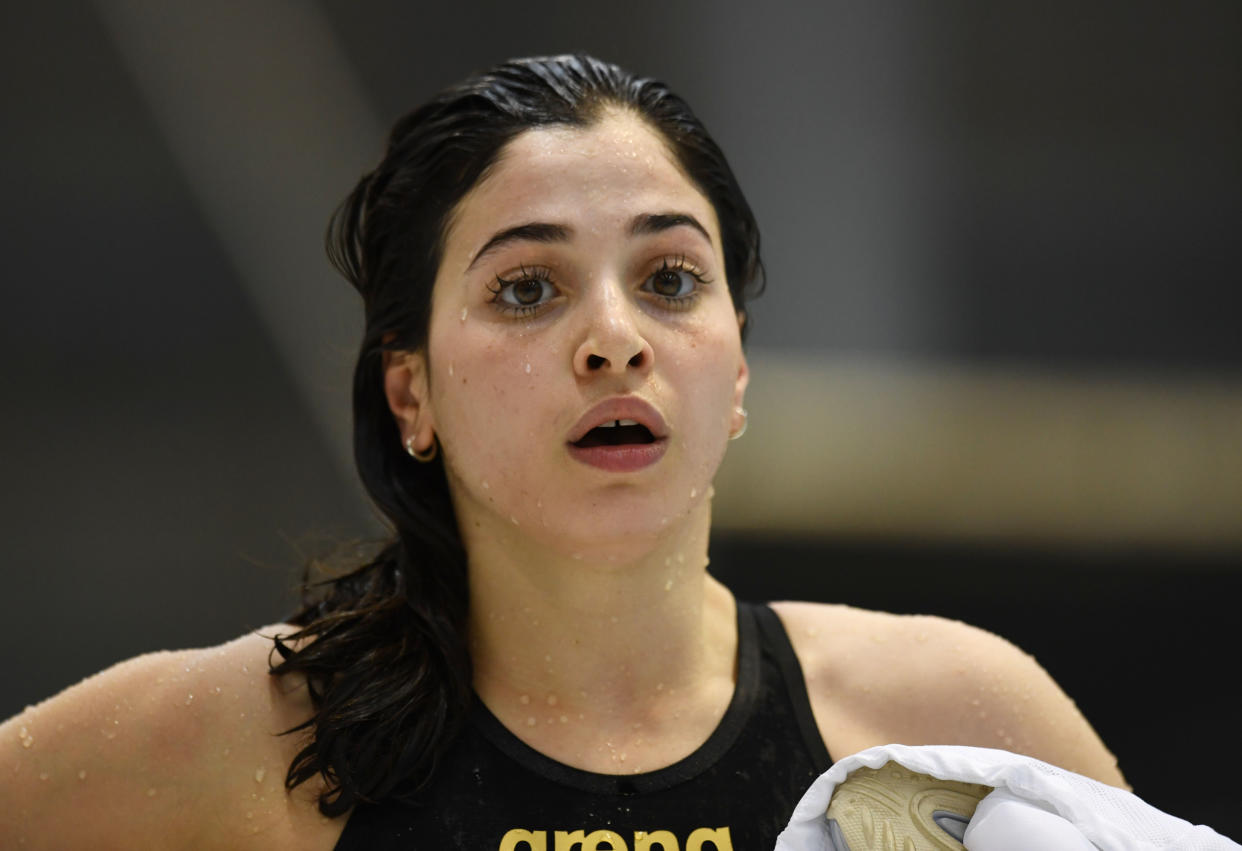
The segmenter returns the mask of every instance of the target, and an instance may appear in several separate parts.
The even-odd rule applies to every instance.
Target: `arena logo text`
[[[698,828],[689,834],[683,847],[672,832],[664,830],[634,832],[632,848],[618,833],[607,830],[598,830],[587,833],[582,830],[553,832],[553,845],[549,848],[548,831],[510,830],[502,837],[498,851],[733,851],[729,827],[715,828]]]

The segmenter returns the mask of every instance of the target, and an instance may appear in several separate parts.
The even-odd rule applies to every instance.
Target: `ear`
[[[731,416],[730,435],[736,435],[746,426],[746,415],[739,413],[739,409],[744,409],[744,397],[749,379],[749,368],[744,353],[739,353],[739,363],[738,372],[735,382],[733,404],[733,410]]]
[[[403,447],[408,446],[421,453],[431,449],[435,437],[435,424],[430,402],[426,357],[422,351],[412,352],[404,351],[392,352],[386,350],[383,361],[385,394],[401,435]]]

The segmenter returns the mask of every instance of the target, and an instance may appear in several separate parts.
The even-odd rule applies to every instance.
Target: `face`
[[[434,289],[427,351],[390,359],[386,380],[390,403],[406,438],[422,449],[438,438],[463,535],[532,536],[543,544],[576,555],[643,545],[708,512],[709,488],[730,434],[741,428],[740,407],[747,378],[736,313],[727,286],[718,224],[712,206],[683,174],[657,134],[629,113],[615,112],[586,129],[559,127],[526,131],[508,145],[492,171],[455,209]]]

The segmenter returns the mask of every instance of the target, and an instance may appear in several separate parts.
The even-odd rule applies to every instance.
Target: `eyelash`
[[[510,304],[501,299],[502,293],[515,285],[525,283],[539,283],[555,288],[551,269],[542,266],[528,267],[522,265],[514,276],[506,278],[498,274],[488,288],[493,295],[490,301],[498,310],[515,317],[530,317],[545,307],[549,302],[543,301],[528,305]],[[660,266],[643,280],[644,289],[662,302],[664,308],[675,311],[688,310],[701,295],[701,286],[696,286],[692,292],[679,296],[668,296],[646,289],[646,285],[659,274],[667,271],[684,272],[692,277],[698,285],[710,284],[712,280],[683,255],[664,257]]]

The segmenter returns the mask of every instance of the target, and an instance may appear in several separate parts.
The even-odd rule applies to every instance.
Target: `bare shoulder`
[[[311,709],[303,684],[279,680],[268,673],[273,634],[294,630],[276,625],[212,648],[153,653],[130,659],[93,676],[0,725],[0,792],[7,805],[0,809],[0,835],[25,837],[25,848],[90,847],[94,848],[133,847],[138,836],[146,847],[243,848],[260,839],[265,847],[284,847],[288,838],[321,822],[311,800],[317,789],[285,793],[284,773],[303,740],[297,735],[280,734],[309,717]]]
[[[1126,786],[1114,759],[1079,710],[1034,658],[995,634],[957,621],[927,615],[897,615],[838,605],[790,602],[774,604],[802,665],[816,720],[834,758],[879,744],[961,744],[999,748],[1031,756],[1114,785]]]

